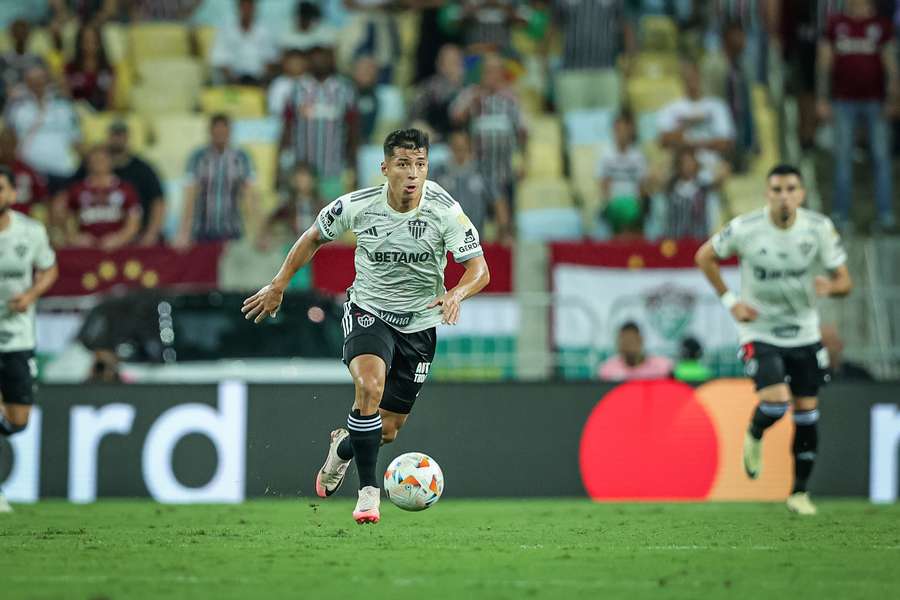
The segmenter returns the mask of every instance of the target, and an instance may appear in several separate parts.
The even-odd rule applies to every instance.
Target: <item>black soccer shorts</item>
[[[22,404],[33,405],[36,388],[35,379],[37,372],[37,366],[32,351],[15,351],[13,352],[0,352],[0,392],[3,402],[9,404]]]
[[[382,358],[387,366],[387,375],[380,408],[402,414],[409,414],[428,375],[436,350],[436,331],[434,327],[414,333],[401,333],[373,314],[347,301],[344,306],[343,326],[344,330],[343,361],[347,366],[358,355],[373,354]]]
[[[820,387],[830,382],[829,360],[826,349],[819,343],[796,347],[783,347],[761,342],[750,342],[742,346],[739,355],[744,363],[746,375],[753,379],[757,390],[776,384],[787,383],[794,397],[808,397],[817,396]]]

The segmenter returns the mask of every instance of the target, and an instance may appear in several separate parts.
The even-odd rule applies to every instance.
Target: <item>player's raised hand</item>
[[[458,321],[461,301],[459,297],[455,294],[448,292],[432,301],[428,306],[429,309],[437,306],[441,306],[442,316],[442,323],[451,325],[455,325]]]
[[[267,317],[275,317],[280,306],[283,300],[283,290],[270,284],[260,289],[257,293],[245,299],[241,310],[247,320],[252,320],[256,323],[260,323]]]
[[[750,322],[755,320],[758,316],[758,311],[750,305],[744,302],[739,301],[731,307],[731,312],[736,321],[741,322]]]

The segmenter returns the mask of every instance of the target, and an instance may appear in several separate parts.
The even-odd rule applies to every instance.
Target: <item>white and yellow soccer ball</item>
[[[434,459],[422,453],[410,452],[398,456],[391,462],[384,475],[384,489],[389,499],[399,508],[410,511],[420,511],[428,508],[438,501],[442,494],[444,487],[444,478],[441,468]]]

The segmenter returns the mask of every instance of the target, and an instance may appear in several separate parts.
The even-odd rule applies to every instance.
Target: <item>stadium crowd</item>
[[[0,96],[3,102],[4,162],[17,171],[21,208],[51,222],[55,244],[107,248],[164,242],[183,249],[197,241],[234,239],[274,232],[281,223],[294,233],[325,200],[378,180],[377,147],[387,130],[408,122],[424,128],[433,135],[432,174],[486,227],[486,237],[508,243],[515,238],[704,237],[741,208],[741,194],[728,191],[732,179],[761,172],[779,151],[775,112],[765,92],[773,52],[784,60],[789,87],[800,103],[798,136],[804,149],[814,146],[817,125],[834,118],[835,183],[833,213],[842,228],[849,221],[854,124],[863,119],[873,153],[878,227],[893,228],[891,153],[886,119],[897,98],[896,62],[888,52],[898,3],[863,0],[782,3],[768,0],[470,0],[338,1],[195,0],[47,2],[4,3],[0,23],[7,35],[0,43]],[[862,70],[870,75],[862,89],[849,81]],[[867,48],[844,56],[855,40]],[[296,189],[300,171],[307,190]]]

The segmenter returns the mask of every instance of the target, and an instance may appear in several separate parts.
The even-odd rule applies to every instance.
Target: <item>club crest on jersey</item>
[[[357,321],[360,326],[364,328],[367,328],[374,324],[375,319],[372,315],[364,314],[359,314],[357,317]]]
[[[18,258],[22,258],[26,255],[28,248],[25,244],[19,244],[14,247],[14,250]]]
[[[415,219],[408,221],[408,225],[409,231],[413,238],[418,240],[423,236],[427,225],[426,221],[419,219]]]
[[[800,251],[805,255],[809,254],[813,249],[813,245],[812,243],[808,241],[803,241],[799,246]]]

